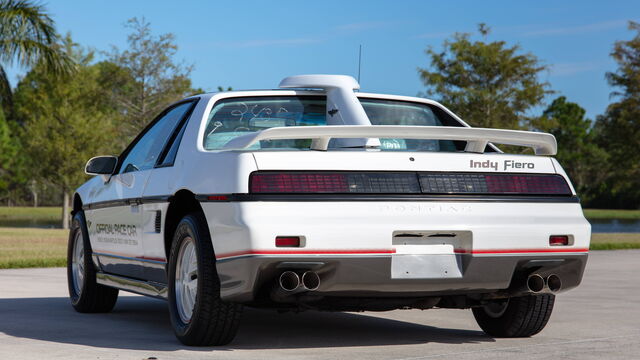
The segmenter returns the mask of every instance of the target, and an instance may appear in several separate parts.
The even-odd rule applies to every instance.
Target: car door
[[[146,263],[144,276],[145,280],[161,283],[166,283],[166,265],[168,255],[165,254],[165,234],[164,230],[166,214],[169,204],[169,199],[175,192],[174,184],[179,177],[182,169],[179,165],[174,166],[175,159],[190,116],[197,102],[193,102],[191,107],[187,111],[166,144],[162,153],[150,175],[143,194],[143,227],[142,238],[144,257]]]
[[[138,136],[119,158],[119,165],[116,173],[95,190],[85,213],[93,252],[105,272],[141,279],[144,278],[145,257],[142,241],[144,230],[142,200],[143,193],[152,170],[161,156],[165,146],[179,124],[184,115],[191,108],[191,102],[184,102],[173,106],[166,110],[158,117]]]

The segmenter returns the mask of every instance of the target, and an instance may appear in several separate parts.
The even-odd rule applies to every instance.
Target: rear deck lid
[[[557,174],[550,158],[497,154],[487,155],[428,153],[397,153],[365,151],[333,151],[329,152],[254,152],[258,170],[249,176],[249,189],[251,193],[272,194],[303,194],[398,195],[404,196],[443,195],[536,196],[571,197],[575,194],[564,174]]]
[[[313,151],[259,151],[253,152],[258,170],[298,170],[373,171],[419,171],[452,172],[513,173],[555,174],[556,172],[550,157],[503,154],[497,153],[476,154],[472,153],[417,152],[401,152],[366,150],[359,150]]]

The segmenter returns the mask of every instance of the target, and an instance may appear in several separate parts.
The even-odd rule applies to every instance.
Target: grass
[[[618,219],[636,220],[636,219],[640,220],[640,210],[625,210],[603,209],[585,209],[584,212],[586,218],[592,220]]]
[[[66,265],[66,256],[68,231],[59,229],[12,228],[0,228],[0,269],[17,268],[42,267],[60,267]]]
[[[640,233],[598,233],[592,234],[590,250],[604,250],[627,249],[640,249]]]
[[[66,266],[66,258],[68,235],[68,231],[56,229],[12,228],[0,228],[0,269],[39,267],[61,267]],[[592,235],[591,250],[636,249],[640,249],[640,233],[600,233]]]
[[[47,221],[49,220],[54,221],[60,219],[62,210],[61,207],[0,207],[0,220],[43,220]]]

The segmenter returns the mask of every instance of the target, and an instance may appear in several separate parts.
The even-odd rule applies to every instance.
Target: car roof
[[[263,96],[278,95],[278,93],[288,96],[302,95],[321,96],[326,94],[326,91],[322,90],[306,89],[286,89],[278,88],[276,89],[256,89],[238,90],[215,92],[207,92],[190,96],[187,98],[196,98],[209,99],[218,95],[223,95],[224,97]],[[436,105],[443,107],[443,105],[436,101],[428,98],[399,95],[376,93],[372,93],[356,91],[355,93],[357,97],[383,99],[392,100],[409,101],[425,103]]]

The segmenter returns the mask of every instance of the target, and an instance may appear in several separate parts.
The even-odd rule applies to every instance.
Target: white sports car
[[[119,289],[168,300],[171,322],[179,340],[188,345],[220,345],[230,343],[236,332],[243,305],[287,310],[378,311],[406,308],[471,308],[480,327],[492,337],[528,337],[544,329],[554,305],[554,293],[579,285],[588,256],[590,229],[569,178],[555,159],[556,143],[553,135],[531,132],[472,128],[437,102],[420,98],[360,93],[358,83],[349,76],[305,75],[283,79],[278,90],[238,91],[192,96],[167,108],[118,156],[98,156],[87,162],[86,173],[96,175],[75,192],[68,255],[68,280],[71,302],[78,312],[108,312],[114,307]],[[536,155],[505,155],[495,144],[532,147]]]

